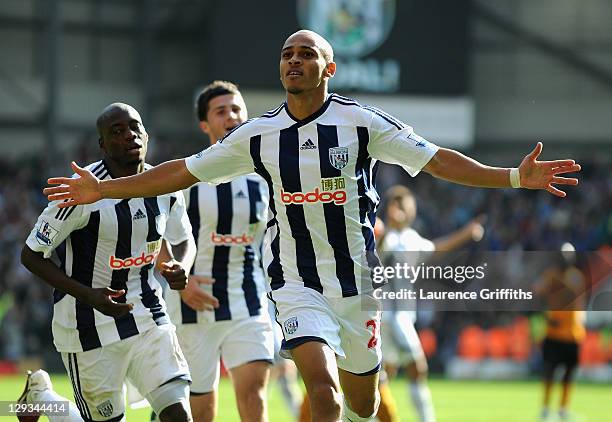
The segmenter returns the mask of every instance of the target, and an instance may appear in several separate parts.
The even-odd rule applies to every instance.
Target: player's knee
[[[332,384],[322,382],[312,386],[308,392],[310,397],[311,407],[316,415],[320,413],[329,415],[336,414],[340,416],[342,405],[341,395],[337,387]]]
[[[352,411],[361,418],[368,419],[373,417],[377,413],[380,403],[380,396],[377,390],[376,394],[369,397],[364,397],[354,403],[348,405]]]

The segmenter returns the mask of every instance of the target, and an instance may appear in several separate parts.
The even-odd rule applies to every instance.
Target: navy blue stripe
[[[343,297],[353,296],[358,293],[355,276],[354,263],[350,253],[346,231],[345,215],[343,206],[331,202],[323,204],[323,207],[328,241],[333,250],[336,263],[336,275],[340,283]],[[329,149],[339,146],[337,130],[337,126],[329,126],[317,124],[320,170],[322,178],[334,178],[342,176],[342,171],[332,166],[329,157]],[[342,188],[346,193],[346,189]]]
[[[215,309],[215,320],[231,320],[231,312],[229,307],[228,286],[228,272],[229,258],[231,247],[223,245],[214,248],[212,268],[212,277],[215,281],[212,289],[213,295],[219,300],[219,307]],[[231,183],[224,183],[216,186],[218,215],[217,220],[216,233],[220,235],[225,234],[231,234],[233,214],[233,203]]]
[[[255,118],[252,118],[245,121],[232,129],[221,138],[218,142],[221,143],[226,139],[235,131],[239,128],[255,120]]]
[[[76,208],[76,205],[67,209],[70,210],[67,213],[64,219],[65,220],[67,220]]]
[[[200,225],[199,198],[199,184],[192,186],[189,192],[189,204],[187,210],[187,214],[192,227],[192,232],[196,246],[198,245]],[[180,301],[181,305],[181,319],[183,324],[197,323],[197,312],[185,303],[181,297]],[[194,274],[195,264],[191,267],[191,274]]]
[[[267,118],[271,118],[274,117],[280,113],[284,107],[284,103],[280,105],[280,106],[273,110],[267,112],[262,115],[261,117]]]
[[[255,258],[255,251],[250,244],[245,247],[243,271],[243,282],[242,287],[245,297],[245,299],[250,316],[254,316],[259,315],[261,306],[254,277],[254,267],[253,263]],[[261,193],[259,187],[260,183],[256,181],[247,179],[247,187],[249,199],[249,224],[257,224],[259,221],[257,215],[257,203],[262,201]]]
[[[285,341],[285,335],[282,324],[278,321],[278,317],[279,313],[277,305],[277,302],[273,299],[272,292],[268,292],[267,295],[268,299],[273,303],[274,307],[274,319],[276,323],[280,328],[280,331],[283,337],[283,341]]]
[[[253,160],[255,171],[267,182],[270,199],[270,209],[274,217],[267,224],[268,229],[275,225],[277,228],[277,234],[272,241],[270,246],[273,258],[267,269],[267,273],[270,279],[270,284],[272,291],[285,285],[284,275],[280,259],[280,229],[276,220],[277,214],[274,197],[273,183],[270,175],[263,163],[261,159],[261,135],[251,137],[250,144],[250,154]]]
[[[261,303],[260,302],[254,277],[254,266],[253,264],[255,256],[255,251],[251,245],[247,245],[245,248],[243,271],[243,278],[242,289],[244,293],[245,300],[250,316],[256,316],[260,314]]]
[[[83,407],[78,389],[77,390],[76,379],[74,373],[72,361],[72,357],[73,353],[68,353],[68,367],[69,377],[71,381],[74,396],[76,405],[82,417],[86,420],[87,416],[84,413]]]
[[[310,342],[317,342],[322,343],[328,345],[327,341],[320,337],[316,336],[303,336],[297,337],[288,340],[283,339],[281,343],[281,350],[291,350],[303,344]]]
[[[73,265],[71,277],[86,286],[91,287],[92,285],[100,221],[100,211],[95,211],[90,213],[89,221],[84,228],[72,232],[70,236],[73,255]],[[76,325],[79,335],[81,346],[84,351],[91,350],[100,347],[101,343],[95,325],[95,319],[93,307],[76,300]]]
[[[259,222],[257,215],[257,203],[262,201],[261,193],[259,187],[259,182],[252,180],[247,179],[247,184],[249,199],[249,224],[255,224]]]
[[[366,261],[371,269],[381,264],[380,263],[375,251],[375,242],[373,229],[375,221],[375,216],[377,203],[373,202],[366,193],[370,188],[370,178],[369,169],[371,162],[371,158],[368,153],[367,148],[369,141],[369,134],[367,128],[363,127],[357,127],[359,146],[358,157],[356,162],[355,173],[357,180],[359,203],[360,222],[362,227],[362,234],[365,244]],[[371,227],[367,225],[366,219],[369,219]]]
[[[73,357],[74,365],[73,370],[75,375],[75,379],[76,387],[75,393],[78,392],[80,398],[82,403],[82,409],[81,413],[84,413],[85,419],[93,420],[87,403],[83,396],[82,391],[82,387],[80,381],[80,376],[78,366],[77,356],[76,353],[73,353]]]
[[[55,217],[57,219],[61,221],[65,220],[66,219],[66,215],[68,212],[70,210],[74,208],[74,205],[73,207],[63,208],[59,210]],[[68,201],[66,200],[62,201],[64,202]]]
[[[132,236],[132,216],[129,203],[129,199],[124,199],[115,205],[115,210],[117,221],[117,242],[115,250],[115,257],[119,259],[125,259],[132,256],[131,244]],[[137,326],[133,314],[129,313],[114,320],[121,340],[132,336],[138,334]],[[127,283],[130,269],[125,267],[125,269],[113,270],[111,277],[111,288],[115,290],[125,290],[125,295],[114,299],[118,303],[126,303],[126,298],[128,291]]]
[[[143,305],[149,309],[155,322],[159,325],[166,323],[165,316],[166,316],[158,297],[155,292],[151,287],[149,283],[149,277],[153,269],[153,263],[140,267],[141,291],[141,298]],[[157,197],[152,197],[148,198],[144,198],[144,202],[147,216],[148,230],[146,242],[155,242],[161,239],[161,234],[157,231],[156,219],[160,214],[159,206]]]
[[[388,118],[388,119],[393,121],[396,124],[401,126],[404,127],[405,125],[402,121],[396,118],[390,114],[376,107],[370,106],[361,106],[365,109],[374,112],[382,117]]]
[[[62,272],[66,273],[66,243],[64,240],[55,250],[57,254],[58,258],[60,262],[60,268]],[[60,301],[64,297],[66,296],[66,293],[56,289],[54,289],[53,294],[53,302],[54,304]]]
[[[352,103],[356,105],[360,105],[358,101],[354,99],[340,95],[336,93],[334,93],[330,95],[334,98],[331,99],[337,99]]]
[[[304,283],[305,287],[311,288],[321,293],[323,290],[317,270],[316,258],[310,232],[307,228],[304,211],[303,204],[285,204],[286,213],[292,236],[296,243],[295,252],[298,272]],[[299,154],[299,137],[297,124],[289,128],[280,131],[279,148],[279,165],[283,191],[289,193],[302,192],[302,187],[300,177]],[[309,187],[305,190],[309,191],[315,187]]]
[[[93,167],[90,171],[95,174],[102,168],[106,166],[105,165],[104,161],[101,161]]]
[[[390,115],[377,108],[367,106],[363,106],[363,108],[376,114],[394,126],[399,130],[402,130],[405,126],[402,122]]]
[[[95,170],[92,170],[92,172],[96,177],[101,178],[103,178],[99,176],[107,172],[107,170],[103,163],[101,163],[101,166]]]
[[[330,104],[333,96],[329,96],[329,97],[324,103],[319,110],[302,120],[299,119],[292,115],[288,107],[286,101],[284,105],[287,115],[297,123],[290,128],[296,128],[301,127],[313,121],[322,115],[326,111]],[[284,130],[291,129],[289,128]],[[282,130],[281,135],[282,137]]]

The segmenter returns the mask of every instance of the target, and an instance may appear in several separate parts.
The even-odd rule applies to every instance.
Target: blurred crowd
[[[482,241],[470,246],[479,250],[493,251],[514,249],[527,250],[556,250],[564,242],[571,242],[578,251],[596,250],[603,245],[612,245],[612,176],[609,172],[609,163],[594,161],[584,164],[579,188],[568,188],[568,197],[560,200],[547,193],[513,189],[493,190],[466,188],[440,181],[424,174],[413,180],[397,168],[385,165],[380,174],[381,197],[385,187],[398,183],[405,184],[414,191],[418,204],[418,215],[415,225],[422,235],[431,238],[447,234],[479,214],[486,214],[485,235]],[[19,262],[20,251],[41,210],[46,206],[47,200],[41,193],[48,176],[66,173],[69,160],[73,159],[82,164],[98,160],[97,143],[89,138],[71,156],[61,158],[65,163],[51,167],[44,155],[33,156],[16,162],[0,159],[0,258],[3,270],[0,274],[0,344],[0,361],[17,361],[32,356],[42,357],[53,352],[50,322],[52,308],[51,289],[24,269]],[[170,144],[159,142],[159,146],[153,148],[150,162],[154,164],[170,157]],[[445,323],[438,326],[442,330],[450,326]],[[183,151],[188,154],[196,151]]]

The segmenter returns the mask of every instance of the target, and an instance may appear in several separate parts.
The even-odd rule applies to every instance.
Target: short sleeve
[[[395,164],[399,165],[407,171],[413,177],[417,175],[420,171],[431,159],[439,149],[436,145],[426,140],[415,133],[411,127],[404,124],[400,121],[389,115],[375,108],[367,108],[373,113],[373,119],[371,125],[371,136],[368,146],[368,151],[371,157],[390,164]]]
[[[45,258],[50,258],[55,248],[61,244],[72,232],[85,226],[87,222],[89,214],[86,210],[86,206],[75,206],[67,208],[57,208],[60,201],[56,201],[49,204],[41,214],[38,219],[36,224],[30,233],[26,240],[27,246],[35,252],[42,252]]]
[[[247,174],[253,172],[254,167],[249,148],[250,143],[250,139],[241,137],[244,131],[236,130],[221,141],[200,152],[185,159],[185,161],[188,171],[201,181],[213,184],[225,183],[230,181],[238,176]]]
[[[176,245],[185,241],[192,237],[192,227],[189,220],[186,209],[185,198],[182,192],[175,193],[177,199],[171,208],[168,220],[166,226],[166,230],[163,237],[172,245]]]

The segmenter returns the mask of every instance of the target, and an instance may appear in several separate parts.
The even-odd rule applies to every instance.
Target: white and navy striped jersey
[[[52,325],[54,342],[58,351],[70,353],[95,349],[146,331],[155,326],[169,323],[161,293],[161,287],[153,275],[154,262],[160,250],[162,236],[174,245],[191,238],[191,228],[187,215],[183,195],[179,192],[148,198],[139,198],[120,200],[106,199],[93,204],[59,209],[56,202],[50,203],[40,216],[26,243],[34,251],[43,253],[45,258],[49,258],[56,250],[61,264],[61,268],[68,276],[89,287],[97,288],[110,287],[117,290],[126,289],[126,295],[114,300],[134,304],[133,310],[124,317],[116,319],[105,315],[70,296],[58,291],[54,291],[54,311]],[[103,160],[87,166],[99,179],[108,179],[112,176]]]
[[[214,278],[216,282],[211,286],[201,286],[203,290],[215,296],[219,302],[219,307],[213,311],[195,311],[182,301],[178,292],[168,291],[166,297],[170,316],[175,325],[202,322],[243,319],[260,314],[263,305],[267,306],[266,291],[261,263],[261,247],[266,227],[268,211],[269,197],[267,186],[259,176],[253,174],[239,177],[229,182],[215,186],[205,183],[199,183],[184,191],[187,209],[197,247],[197,255],[191,274]]]
[[[300,283],[329,297],[346,297],[356,295],[364,288],[372,289],[369,267],[377,264],[373,228],[379,197],[375,189],[377,160],[400,165],[414,177],[437,151],[438,147],[419,136],[408,126],[381,111],[331,93],[320,110],[304,120],[298,120],[291,115],[286,103],[256,119],[250,120],[230,132],[224,139],[207,149],[186,159],[187,168],[197,179],[211,183],[223,183],[239,175],[256,171],[268,184],[272,214],[264,251],[264,266],[270,279],[271,290],[279,289],[286,283]]]

